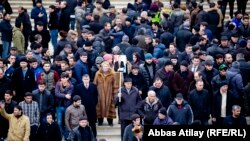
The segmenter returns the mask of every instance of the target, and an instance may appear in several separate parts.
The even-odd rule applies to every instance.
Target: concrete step
[[[119,137],[97,137],[97,140],[102,139],[106,139],[108,141],[121,141],[121,138]]]
[[[97,136],[100,137],[121,137],[121,134],[120,131],[121,133],[120,129],[121,131],[120,127],[114,127],[106,126],[101,128],[97,127]]]

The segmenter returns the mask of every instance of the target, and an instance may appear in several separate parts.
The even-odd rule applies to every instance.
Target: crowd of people
[[[44,8],[41,0],[33,0],[33,7],[30,13],[23,7],[18,7],[18,15],[12,27],[11,22],[12,9],[6,0],[2,7],[0,27],[1,39],[0,80],[0,129],[0,140],[19,141],[62,141],[92,141],[97,140],[98,133],[96,127],[105,125],[106,121],[111,128],[114,124],[113,120],[117,118],[121,127],[121,141],[142,141],[143,125],[247,125],[246,116],[250,115],[250,57],[250,35],[249,16],[246,10],[247,0],[237,1],[237,12],[232,7],[234,0],[203,1],[197,2],[193,0],[182,1],[178,0],[171,0],[167,6],[159,0],[136,0],[119,10],[108,0],[56,0],[54,5],[50,5],[48,9]],[[229,20],[226,20],[225,12],[228,1],[230,8]],[[53,52],[48,48],[51,42]],[[204,4],[208,5],[208,9],[204,10]],[[31,23],[32,18],[35,22],[33,27]]]

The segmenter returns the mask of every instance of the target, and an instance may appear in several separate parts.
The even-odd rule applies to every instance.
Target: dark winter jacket
[[[238,59],[240,60],[236,60],[239,62],[240,66],[240,73],[242,77],[243,81],[243,86],[245,86],[249,83],[247,82],[250,82],[250,74],[249,76],[250,68],[250,63],[248,63],[244,60],[246,59]]]
[[[205,70],[207,69],[202,70],[201,73],[203,79],[210,84],[211,84],[212,78],[220,73],[219,72],[217,69],[214,68],[210,71]]]
[[[230,116],[227,116],[224,120],[223,124],[226,125],[234,125],[238,126],[241,125],[246,126],[247,124],[246,118],[242,116],[240,116],[236,118],[235,119],[232,115],[228,115]]]
[[[34,37],[35,37],[36,34],[40,34],[42,37],[42,42],[41,43],[43,48],[47,48],[50,46],[48,45],[50,41],[50,32],[46,29],[43,30],[39,32],[38,30],[35,30],[30,33],[30,38],[29,36],[30,40],[31,43],[35,41]]]
[[[82,81],[82,76],[85,74],[89,74],[89,71],[88,64],[83,62],[79,59],[76,63],[74,69],[74,70],[78,84],[79,83],[83,82]]]
[[[85,128],[79,126],[75,128],[74,128],[71,133],[70,136],[70,140],[72,141],[95,141],[95,138],[93,134],[92,130],[90,126],[86,126]],[[83,139],[84,137],[84,140]]]
[[[173,10],[170,18],[172,23],[174,26],[174,27],[178,27],[183,23],[184,17],[184,12],[180,9],[179,8],[174,10]]]
[[[161,88],[157,88],[153,86],[149,87],[149,90],[154,90],[156,93],[156,97],[161,101],[162,105],[166,108],[171,104],[172,100],[171,92],[170,91],[168,87],[164,85],[162,85]]]
[[[192,109],[195,121],[196,120],[201,120],[203,122],[208,120],[211,113],[211,99],[207,90],[203,89],[202,91],[197,91],[197,89],[195,89],[191,91],[188,98],[188,102],[190,105]]]
[[[113,36],[114,38],[113,43],[113,47],[122,42],[122,37],[126,34],[122,31],[117,31],[113,30],[112,32],[111,30],[110,36]]]
[[[213,78],[211,82],[211,87],[212,85],[213,92],[215,92],[219,90],[222,83],[229,83],[229,80],[225,77],[227,76],[222,76],[219,74],[214,77]]]
[[[39,110],[41,114],[52,113],[54,112],[53,108],[54,104],[54,100],[53,95],[49,92],[51,91],[46,90],[41,94],[41,92],[40,93],[39,89],[32,91],[33,96],[33,100],[37,102],[39,107]],[[40,95],[43,95],[42,96],[42,104],[40,104]],[[42,107],[39,106],[41,105]]]
[[[24,96],[26,92],[32,92],[35,88],[36,83],[35,80],[35,75],[33,71],[29,69],[27,71],[24,77],[23,72],[21,68],[17,68],[13,73],[11,81],[11,89],[16,91],[16,98],[17,102],[19,102],[23,101]]]
[[[99,53],[97,54],[99,54],[105,50],[105,45],[102,39],[103,38],[101,38],[97,36],[95,36],[94,39],[91,40],[93,48],[94,49]]]
[[[144,59],[144,53],[142,49],[140,47],[136,46],[130,46],[132,47],[128,47],[125,51],[125,54],[128,60],[128,61],[132,62],[133,60],[133,53],[137,52],[140,56],[143,61]]]
[[[160,36],[160,42],[165,45],[166,48],[169,48],[169,44],[173,42],[174,42],[174,35],[169,32],[165,32],[167,31],[163,32]]]
[[[180,29],[176,34],[176,45],[179,51],[183,52],[185,49],[186,44],[188,44],[192,35],[192,34],[188,28],[182,28],[184,29]]]
[[[88,121],[91,122],[96,122],[97,118],[96,111],[96,107],[98,100],[98,93],[96,85],[92,83],[89,84],[89,88],[87,89],[86,89],[83,83],[76,85],[75,89],[74,90],[74,94],[72,95],[79,95],[81,97],[81,101],[82,103],[85,107],[87,116],[88,116]]]
[[[63,30],[67,32],[69,31],[70,19],[70,15],[69,11],[65,8],[61,10],[61,14],[59,18],[59,25],[58,29],[59,31]]]
[[[59,127],[57,123],[55,122],[51,123],[53,124],[45,123],[41,124],[39,127],[37,131],[37,141],[61,141],[62,139],[61,132]]]
[[[164,85],[169,87],[169,89],[172,89],[172,83],[175,71],[174,73],[174,71],[166,72],[164,67],[160,69],[156,72],[155,77],[156,79],[157,77],[161,78],[164,83]]]
[[[216,118],[221,117],[221,111],[222,97],[220,91],[217,91],[214,96],[213,99],[212,110],[212,114],[211,114],[214,119],[214,117]],[[232,106],[234,105],[238,105],[239,103],[236,99],[234,95],[233,96],[232,92],[228,91],[227,93],[226,104],[226,116],[228,116],[232,114]]]
[[[181,105],[178,105],[176,101],[174,100],[168,108],[167,112],[169,117],[173,119],[174,122],[178,122],[181,125],[190,125],[193,121],[193,113],[192,109],[188,103],[188,102],[184,100]]]
[[[139,108],[140,105],[139,105],[141,101],[141,98],[137,88],[133,87],[131,89],[128,94],[128,92],[127,92],[126,88],[122,87],[124,88],[121,88],[121,94],[122,92],[121,100],[120,102],[118,97],[116,97],[116,105],[119,105],[120,107],[120,119],[123,120],[131,120],[131,116],[136,113],[136,112]]]
[[[133,123],[130,124],[125,128],[123,137],[123,141],[133,141],[134,135],[132,131],[132,130],[134,127]],[[143,130],[143,127],[144,126],[140,125],[142,128]]]
[[[48,28],[51,30],[57,30],[59,25],[58,21],[59,19],[57,14],[54,10],[54,12],[50,13],[49,18]]]
[[[131,71],[128,75],[128,78],[129,76],[132,80],[132,85],[138,89],[140,91],[141,91],[146,87],[145,80],[142,74],[139,72],[138,75],[133,75]]]
[[[166,118],[162,120],[157,117],[154,121],[153,125],[172,125],[174,123],[172,119],[170,117],[166,116]]]
[[[5,76],[2,76],[4,77],[0,79],[0,100],[3,100],[4,98],[5,92],[6,90],[10,90],[11,86],[11,80]]]
[[[42,6],[43,7],[38,8],[40,7],[34,7],[31,11],[31,18],[34,19],[35,26],[35,28],[38,21],[39,21],[43,22],[45,30],[47,27],[47,16],[46,9]],[[41,13],[44,15],[42,17],[38,17],[39,13]]]
[[[25,36],[30,35],[28,34],[32,31],[32,27],[29,15],[27,14],[29,13],[24,12],[20,14],[19,14],[17,18],[16,19],[15,23],[18,24],[16,23],[21,23],[23,25],[23,29],[22,32],[24,35]]]
[[[61,84],[60,83],[62,82],[58,81],[55,88],[56,104],[56,106],[61,107],[59,106],[67,108],[71,103],[71,100],[65,98],[66,93],[67,94],[71,94],[72,95],[74,88],[74,86],[69,82],[70,83],[69,86],[65,87],[67,88],[62,88]]]
[[[54,56],[59,55],[59,54],[63,49],[65,45],[66,44],[70,44],[70,42],[66,39],[60,39],[57,43],[57,45],[54,52]]]
[[[219,9],[208,9],[207,16],[206,14],[207,19],[208,27],[212,32],[214,36],[216,36],[218,32],[218,28],[217,28],[220,22],[220,16],[217,11]]]
[[[2,20],[0,24],[0,31],[2,34],[1,39],[2,41],[11,42],[12,40],[13,33],[12,32],[13,27],[12,26],[10,23],[10,21],[6,20]]]
[[[243,80],[239,69],[231,68],[227,71],[227,78],[229,81],[229,87],[233,94],[237,97],[238,97],[242,96],[243,86]]]
[[[189,87],[194,78],[193,77],[193,73],[190,71],[189,70],[186,72],[184,72],[188,74],[186,74],[186,78],[183,78],[181,74],[181,73],[180,69],[179,71],[175,72],[173,80],[173,87],[176,93],[182,93],[184,97],[185,100],[187,97]]]
[[[153,57],[157,59],[163,57],[163,53],[166,48],[165,45],[160,43],[159,45],[158,43],[158,45],[154,47],[153,56]]]
[[[240,36],[247,37],[249,37],[250,35],[250,25],[246,26],[245,27],[242,23],[238,28],[238,32]]]
[[[153,75],[151,78],[150,73],[148,67],[149,66],[145,61],[145,63],[140,65],[140,71],[144,77],[145,78],[145,82],[147,86],[148,87],[152,85],[153,83],[153,77],[155,76],[156,70],[156,65],[152,62],[151,66],[152,66],[153,71]]]
[[[146,99],[142,101],[140,108],[138,111],[138,113],[142,118],[143,116],[144,122],[144,124],[147,124],[152,125],[154,121],[158,115],[159,108],[160,110],[162,106],[162,105],[160,100],[157,97],[153,103],[150,103],[148,97]]]

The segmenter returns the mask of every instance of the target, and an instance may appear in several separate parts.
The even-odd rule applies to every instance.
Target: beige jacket
[[[10,141],[29,141],[30,131],[30,122],[28,117],[24,115],[23,114],[20,118],[16,118],[13,114],[7,114],[5,110],[1,109],[0,110],[0,114],[9,121],[9,127],[7,140]]]

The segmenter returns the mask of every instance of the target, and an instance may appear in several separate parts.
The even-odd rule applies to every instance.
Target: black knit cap
[[[167,115],[167,111],[165,107],[162,107],[159,111],[159,113],[164,114],[162,115]]]
[[[81,116],[79,119],[79,121],[86,120],[88,120],[87,116]]]

